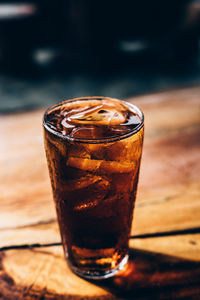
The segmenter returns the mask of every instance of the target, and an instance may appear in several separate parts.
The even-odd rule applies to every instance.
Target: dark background
[[[134,1],[126,0],[121,1],[61,0],[19,1],[0,1],[0,113],[8,113],[33,109],[49,105],[64,99],[82,96],[100,95],[121,98],[194,84],[200,84],[200,54],[199,45],[200,23],[200,1],[178,0],[153,1],[147,0]]]

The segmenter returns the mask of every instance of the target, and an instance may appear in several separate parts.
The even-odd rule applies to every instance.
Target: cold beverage
[[[108,277],[114,275],[128,260],[128,242],[131,228],[134,205],[135,201],[143,142],[143,114],[137,107],[123,101],[109,98],[90,97],[88,98],[78,98],[62,102],[48,109],[44,116],[44,137],[46,153],[58,220],[65,254],[70,267],[76,273],[82,276],[95,279]]]

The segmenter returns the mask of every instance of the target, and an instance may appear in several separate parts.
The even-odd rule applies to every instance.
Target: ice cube
[[[67,200],[67,206],[76,211],[80,211],[84,209],[92,208],[99,204],[100,201],[105,197],[108,192],[110,188],[110,184],[108,180],[101,176],[95,176],[91,174],[88,174],[77,179],[60,182],[59,186],[60,196],[59,201],[65,203]]]
[[[84,124],[101,125],[119,125],[125,122],[126,119],[122,112],[117,110],[116,108],[107,106],[105,105],[98,105],[98,106],[90,108],[84,111],[69,116],[67,119],[69,123],[78,124]]]
[[[70,156],[67,161],[67,165],[72,167],[86,171],[95,172],[97,171],[101,173],[107,173],[105,172],[112,173],[128,173],[130,172],[137,167],[137,162],[135,161],[120,161],[122,162],[116,161],[112,161],[100,160],[83,158]]]
[[[74,191],[79,189],[83,189],[88,187],[97,182],[99,182],[103,181],[102,177],[100,176],[95,176],[91,174],[88,174],[88,175],[78,178],[79,179],[68,180],[67,183],[63,184],[65,185],[65,192],[69,192]],[[103,180],[106,185],[109,185],[108,181]]]
[[[76,211],[81,211],[87,209],[89,209],[95,207],[101,203],[101,202],[105,197],[108,191],[110,186],[109,181],[102,177],[98,176],[91,176],[93,177],[81,178],[80,177],[79,183],[77,182],[73,187],[77,186],[79,188],[74,190],[72,195],[73,203],[73,209]]]
[[[84,147],[86,152],[90,154],[90,158],[91,157],[98,160],[102,160],[107,157],[106,154],[109,150],[109,146],[111,146],[107,143],[103,144],[85,144]],[[74,154],[73,156],[75,156]],[[80,157],[82,157],[81,155]]]
[[[74,111],[74,113],[73,114],[69,114],[67,118],[69,120],[67,121],[72,121],[74,123],[86,120],[88,118],[103,107],[102,103],[101,105],[99,105],[92,107],[87,107],[87,108],[80,111],[81,110]]]
[[[143,132],[139,132],[135,134],[134,134],[129,137],[125,139],[120,140],[114,143],[110,144],[105,153],[105,158],[106,156],[108,160],[114,160],[118,161],[122,160],[129,161],[137,160],[140,158],[142,149],[143,137]],[[140,130],[143,131],[143,130],[144,129]]]
[[[84,144],[79,143],[73,144],[73,143],[69,145],[69,149],[68,150],[69,156],[82,157],[86,158],[90,158],[91,156],[90,151],[88,151]]]
[[[69,166],[72,167],[86,171],[89,171],[93,172],[98,170],[102,162],[101,160],[94,160],[86,158],[75,157],[70,155],[66,163],[68,167]]]
[[[128,173],[132,171],[136,166],[135,161],[131,162],[127,161],[120,161],[122,162],[114,161],[102,161],[101,168],[104,172],[113,173]]]

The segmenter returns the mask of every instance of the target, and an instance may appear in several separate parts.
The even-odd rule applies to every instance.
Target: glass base
[[[67,260],[69,266],[72,271],[77,275],[84,278],[94,280],[99,280],[108,278],[113,276],[127,264],[129,256],[128,257],[128,253],[122,260],[116,268],[110,270],[104,271],[99,270],[97,271],[93,270],[87,271],[81,270],[81,269],[74,266]]]

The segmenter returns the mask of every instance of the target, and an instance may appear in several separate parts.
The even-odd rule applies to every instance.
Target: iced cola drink
[[[128,261],[128,243],[131,227],[139,173],[143,142],[143,113],[135,106],[119,100],[104,97],[90,97],[88,98],[78,98],[62,102],[49,108],[44,115],[44,135],[45,147],[57,215],[65,254],[69,265],[74,272],[81,276],[94,279],[110,277]]]

